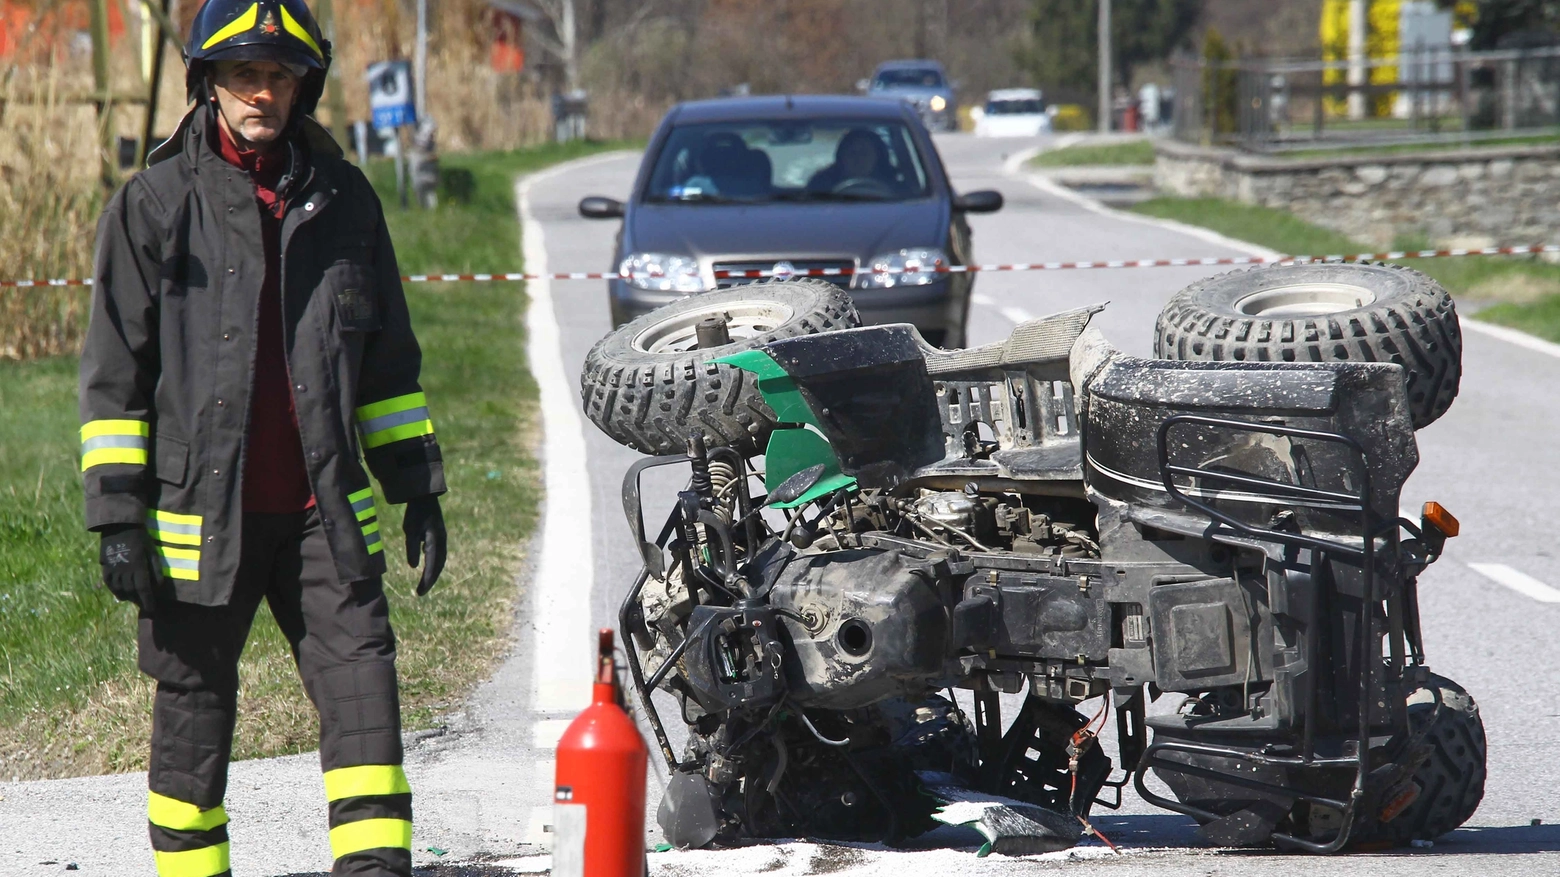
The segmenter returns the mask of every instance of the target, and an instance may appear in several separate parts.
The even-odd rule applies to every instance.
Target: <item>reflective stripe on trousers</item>
[[[398,858],[403,854],[410,857],[412,826],[411,791],[401,764],[386,765],[361,765],[327,770],[324,774],[325,790],[330,812],[330,843],[333,857],[339,860],[373,851]]]
[[[149,790],[148,797],[149,832],[159,877],[217,877],[229,874],[229,843],[227,831],[228,818],[222,805],[206,809]]]
[[[218,877],[226,860],[226,818],[211,814],[226,795],[229,756],[237,712],[238,662],[259,604],[264,602],[292,648],[304,684],[320,715],[320,758],[328,800],[328,825],[336,877],[411,877],[411,795],[403,773],[393,631],[389,622],[389,606],[379,578],[343,583],[337,573],[318,508],[299,513],[245,515],[239,580],[230,604],[210,607],[172,601],[138,622],[139,667],[158,682],[153,714],[153,737],[148,767],[150,788],[175,803],[162,805],[152,839],[159,856],[162,877]],[[297,806],[285,816],[316,827],[323,816],[316,807]],[[181,826],[220,821],[208,836]],[[308,854],[324,856],[324,838]],[[178,809],[177,802],[192,802],[200,807]],[[180,535],[169,525],[166,536]]]

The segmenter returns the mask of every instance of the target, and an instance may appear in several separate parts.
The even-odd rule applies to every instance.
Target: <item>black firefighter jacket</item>
[[[228,164],[212,147],[209,110],[201,106],[186,117],[175,137],[110,200],[98,228],[92,313],[79,372],[86,525],[147,524],[160,555],[164,594],[195,605],[224,605],[232,593],[240,557],[243,473],[260,295],[265,270],[259,210],[252,183],[243,171]],[[441,457],[419,380],[420,360],[380,203],[366,180],[317,124],[304,120],[279,237],[283,334],[306,466],[341,582],[382,575],[385,565],[378,519],[364,458],[390,504],[445,491]]]

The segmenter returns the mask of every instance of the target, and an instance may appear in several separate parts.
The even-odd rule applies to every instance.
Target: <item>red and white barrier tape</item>
[[[1520,255],[1560,253],[1560,245],[1530,245],[1524,246],[1386,252],[1320,256],[1298,255],[1186,258],[965,265],[941,265],[915,271],[946,274],[1091,269],[1329,263],[1473,256]],[[440,274],[418,274],[402,276],[401,280],[408,283],[473,281],[477,282],[547,280],[593,280],[626,279],[629,275],[618,272],[566,272],[543,274],[511,272],[507,273]],[[908,273],[903,270],[858,270],[850,268],[728,271],[714,271],[715,279],[755,279],[807,277],[830,277],[879,274]],[[92,285],[92,279],[38,279],[0,280],[0,288],[67,287]]]

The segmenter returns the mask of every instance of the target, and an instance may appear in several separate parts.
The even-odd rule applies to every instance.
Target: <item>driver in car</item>
[[[846,183],[859,180],[870,180],[883,187],[892,187],[891,172],[887,151],[880,137],[868,129],[853,128],[842,137],[835,151],[835,161],[812,176],[807,185],[808,191],[823,192],[836,192]]]

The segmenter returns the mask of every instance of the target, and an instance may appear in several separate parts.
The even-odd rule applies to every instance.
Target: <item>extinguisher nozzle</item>
[[[615,684],[614,639],[614,632],[609,628],[601,628],[598,634],[598,669],[596,681],[601,683]]]

